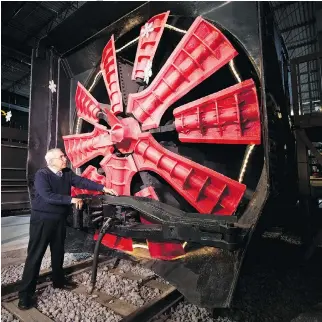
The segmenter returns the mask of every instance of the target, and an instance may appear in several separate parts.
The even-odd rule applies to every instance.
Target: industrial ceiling
[[[290,1],[286,2],[271,2],[275,19],[288,51],[289,58],[291,59],[315,53],[320,49],[318,44],[317,21],[316,13],[317,9],[316,2],[300,1]],[[298,71],[299,97],[298,98],[302,108],[302,113],[310,113],[313,111],[320,111],[321,107],[321,76],[320,65],[317,59],[312,61],[299,64]]]
[[[82,6],[86,2],[62,1],[44,2],[40,1],[26,2],[19,1],[15,2],[1,2],[2,11],[1,28],[1,35],[2,39],[1,46],[1,90],[12,92],[24,96],[29,97],[31,61],[30,60],[32,48],[36,48],[39,41],[43,38],[60,23],[66,19]]]
[[[32,48],[36,48],[42,38],[44,38],[60,24],[66,19],[73,20],[73,14],[83,6],[87,2],[61,1],[57,1],[51,2],[47,1],[31,2],[1,2],[2,16],[2,29],[1,34],[2,38],[1,49],[1,88],[3,93],[14,93],[28,98],[30,90],[31,62],[30,58]],[[278,2],[270,2],[273,10],[275,21],[285,42],[289,54],[289,58],[293,58],[316,52],[318,48],[315,11],[315,2],[298,1]],[[139,6],[141,2],[132,2],[132,6]],[[110,6],[117,6],[117,2],[109,2]],[[93,35],[100,30],[89,30]]]

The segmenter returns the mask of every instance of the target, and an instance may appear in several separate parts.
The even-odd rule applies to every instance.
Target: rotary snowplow
[[[287,165],[288,155],[292,154],[293,145],[285,102],[282,78],[269,76],[267,65],[268,61],[278,66],[278,55],[264,56],[258,48],[252,50],[245,36],[246,43],[225,25],[199,16],[195,19],[174,16],[168,11],[153,16],[144,24],[123,37],[127,42],[122,47],[118,47],[113,35],[108,39],[100,60],[99,70],[92,85],[86,86],[78,82],[74,97],[78,116],[74,134],[63,136],[65,150],[74,168],[82,175],[115,190],[119,196],[114,197],[77,189],[73,190],[73,196],[82,196],[86,204],[81,212],[74,212],[74,228],[95,230],[94,238],[107,247],[125,252],[134,256],[141,256],[143,248],[151,269],[174,285],[191,302],[204,307],[228,307],[231,303],[240,268],[252,235],[276,220],[279,214],[274,207],[276,200],[285,196],[285,180],[292,177],[292,167]],[[260,12],[253,31],[260,43],[255,46],[274,52]],[[130,39],[135,30],[137,34],[134,39]]]

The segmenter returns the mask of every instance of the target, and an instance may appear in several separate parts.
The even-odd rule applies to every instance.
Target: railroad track
[[[108,274],[112,274],[131,281],[135,281],[139,282],[140,287],[146,287],[159,290],[160,295],[156,297],[139,307],[128,302],[121,298],[113,296],[101,291],[96,290],[90,295],[86,286],[80,283],[72,292],[79,295],[84,296],[90,300],[94,300],[102,306],[113,312],[120,317],[119,321],[126,322],[130,322],[134,321],[139,322],[150,321],[158,317],[183,300],[183,296],[172,286],[157,280],[158,276],[156,275],[144,277],[129,271],[125,272],[117,266],[119,262],[114,259],[104,257],[100,257],[99,262],[99,269],[110,265],[110,269],[108,269]],[[2,286],[1,290],[2,294],[1,298],[2,306],[17,318],[25,322],[42,322],[57,321],[52,316],[44,314],[36,307],[29,310],[23,311],[18,308],[18,290],[20,285],[20,281]],[[92,258],[64,268],[66,275],[70,277],[76,277],[91,270],[92,262]],[[41,272],[37,286],[37,292],[40,293],[50,285],[51,270],[46,270]]]
[[[16,282],[1,286],[1,302],[6,301],[6,302],[14,300],[18,298],[18,292],[20,285],[20,280],[16,281]],[[66,275],[70,277],[76,274],[81,274],[79,273],[85,272],[91,269],[91,264],[92,266],[93,261],[92,259],[89,259],[64,267],[64,271]],[[36,289],[40,290],[52,284],[50,280],[52,273],[51,269],[45,269],[41,271],[39,276]],[[100,263],[105,262],[111,261],[105,258],[100,258]]]

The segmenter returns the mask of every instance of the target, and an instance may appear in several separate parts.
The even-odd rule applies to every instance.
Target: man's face
[[[63,152],[61,151],[56,151],[54,152],[54,156],[51,160],[51,166],[55,167],[56,169],[61,170],[65,168],[66,168],[67,164],[67,159]]]

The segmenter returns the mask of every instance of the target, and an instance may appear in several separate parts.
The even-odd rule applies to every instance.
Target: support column
[[[29,143],[27,165],[27,179],[30,199],[33,194],[33,184],[35,172],[39,169],[46,166],[44,157],[48,149],[57,147],[63,149],[62,135],[69,134],[70,84],[70,75],[67,75],[63,67],[63,62],[57,56],[52,49],[42,48],[33,51],[32,55],[31,78],[30,105],[29,120],[29,130],[28,137]],[[50,80],[52,85],[50,90]]]

